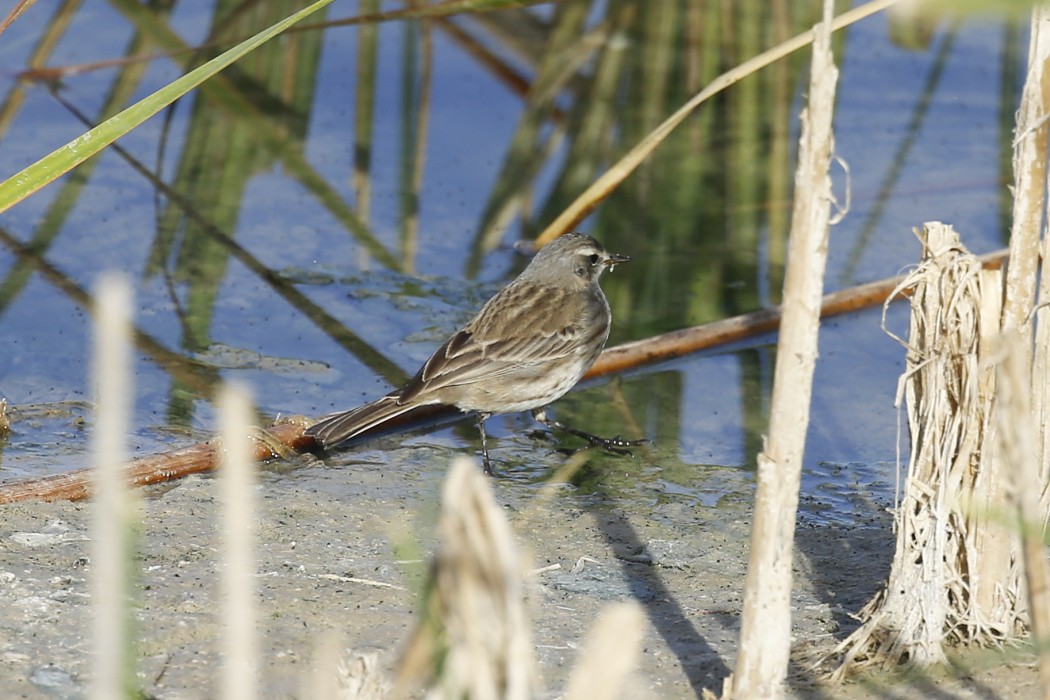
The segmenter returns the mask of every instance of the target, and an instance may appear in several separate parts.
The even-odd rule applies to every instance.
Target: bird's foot
[[[609,452],[633,457],[633,453],[628,448],[651,443],[648,439],[627,440],[618,435],[612,438],[607,438],[599,436],[567,426],[547,415],[544,409],[533,410],[533,417],[539,422],[554,430],[559,430],[586,440],[589,444],[588,448],[593,447],[599,447]]]
[[[635,447],[650,443],[649,439],[641,439],[631,440],[623,439],[620,435],[610,438],[606,438],[570,428],[563,428],[566,432],[586,440],[589,444],[586,449],[598,447],[608,452],[615,454],[633,457],[633,452],[626,448]]]
[[[528,437],[535,440],[540,440],[557,445],[558,440],[552,431],[541,428],[536,428],[528,433]]]
[[[484,473],[488,476],[493,476],[493,472],[487,445],[487,436],[484,423],[490,415],[482,413],[478,415],[477,424],[479,431],[482,450],[482,460]]]

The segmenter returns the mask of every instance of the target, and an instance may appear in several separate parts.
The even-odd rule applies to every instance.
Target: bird
[[[492,474],[484,421],[495,415],[531,411],[534,418],[548,427],[573,434],[616,454],[648,441],[599,437],[567,426],[549,417],[545,408],[575,386],[599,356],[610,334],[611,310],[599,283],[601,274],[629,261],[630,257],[608,252],[595,238],[582,233],[568,233],[541,247],[521,273],[487,302],[468,323],[451,335],[405,385],[370,403],[324,417],[304,431],[326,450],[426,406],[452,406],[463,412],[476,415],[485,474]]]

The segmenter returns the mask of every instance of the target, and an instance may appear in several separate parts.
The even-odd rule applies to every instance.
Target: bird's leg
[[[484,425],[485,421],[490,415],[483,413],[478,415],[477,425],[480,435],[482,449],[483,465],[484,474],[491,476],[493,473],[487,447],[487,437]]]
[[[559,430],[579,437],[587,441],[592,446],[598,446],[612,453],[629,455],[633,454],[626,448],[648,443],[648,439],[630,440],[623,439],[618,435],[612,438],[604,438],[565,425],[547,415],[546,407],[532,410],[533,417],[542,424],[552,429]]]

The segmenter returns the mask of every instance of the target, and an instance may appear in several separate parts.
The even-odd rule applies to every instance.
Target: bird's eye
[[[600,258],[598,254],[590,254],[589,259],[590,263],[593,265],[597,264]]]

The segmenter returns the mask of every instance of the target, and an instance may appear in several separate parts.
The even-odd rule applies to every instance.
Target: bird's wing
[[[445,387],[492,380],[511,373],[526,371],[573,354],[580,345],[584,332],[579,313],[569,307],[571,296],[557,290],[545,290],[537,299],[534,287],[528,299],[520,299],[512,285],[492,299],[467,326],[454,334],[430,357],[418,373],[402,390],[398,401],[403,403],[413,400],[422,393]]]

